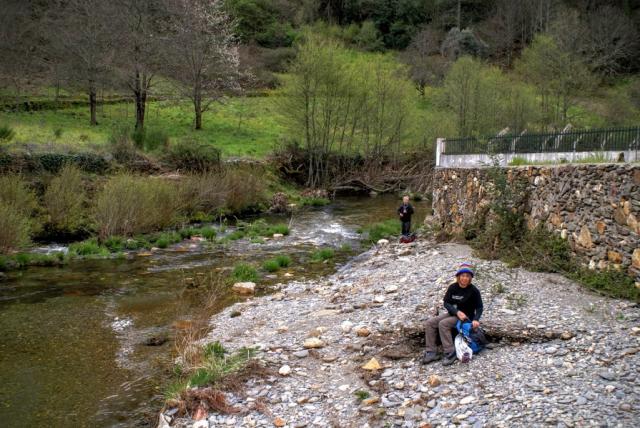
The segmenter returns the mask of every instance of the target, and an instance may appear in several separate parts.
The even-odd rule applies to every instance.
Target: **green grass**
[[[399,234],[401,226],[399,221],[395,219],[390,219],[385,221],[371,224],[358,229],[358,233],[362,233],[364,242],[372,244],[383,238],[388,238]]]
[[[213,145],[221,150],[224,156],[243,156],[261,158],[270,153],[283,131],[278,122],[272,98],[267,97],[245,97],[229,99],[223,104],[217,104],[203,115],[203,129],[199,131],[193,130],[193,116],[191,104],[184,102],[180,103],[159,101],[149,102],[147,111],[146,126],[148,136],[166,136],[173,141],[185,137],[195,138]],[[127,126],[132,128],[135,123],[134,108],[133,104],[107,104],[98,107],[98,125],[93,127],[89,125],[89,107],[77,107],[55,111],[50,110],[33,112],[0,112],[0,124],[11,128],[15,134],[10,144],[24,143],[44,145],[47,149],[54,145],[78,149],[105,147],[113,130]]]
[[[180,366],[174,371],[179,378],[168,386],[164,394],[166,399],[179,399],[182,392],[189,388],[197,387],[214,386],[226,377],[235,373],[243,369],[246,365],[256,354],[256,350],[252,348],[248,348],[244,347],[229,355],[228,351],[218,342],[214,342],[203,346],[201,360],[197,367],[186,370]]]
[[[291,265],[292,261],[290,257],[286,255],[279,255],[274,258],[268,260],[263,263],[263,269],[269,272],[277,272],[280,268],[287,267]]]
[[[370,397],[370,393],[367,391],[362,390],[358,390],[354,392],[354,394],[357,398],[357,399],[361,401],[366,399]]]
[[[335,252],[336,251],[331,248],[325,248],[317,250],[313,253],[312,252],[311,261],[314,262],[321,262],[332,259],[335,257]]]
[[[291,265],[292,261],[292,260],[289,256],[285,255],[277,255],[275,259],[280,267],[288,267]]]
[[[329,205],[331,202],[330,200],[326,198],[310,197],[303,197],[300,201],[300,205],[303,206],[312,206],[316,207]]]
[[[280,267],[279,263],[275,260],[271,259],[272,260],[268,260],[263,263],[263,269],[269,272],[274,272],[279,271]]]
[[[239,263],[235,265],[231,275],[231,280],[234,282],[257,282],[259,279],[259,275],[256,269],[252,266],[248,264],[244,263]]]
[[[19,269],[24,269],[31,266],[51,267],[64,265],[68,261],[68,257],[63,252],[55,252],[50,254],[20,253],[12,255],[0,255],[0,271]]]
[[[69,253],[75,256],[80,256],[84,257],[89,256],[105,256],[109,255],[109,250],[105,247],[100,245],[95,238],[93,238],[88,240],[76,243],[71,244],[69,247]]]

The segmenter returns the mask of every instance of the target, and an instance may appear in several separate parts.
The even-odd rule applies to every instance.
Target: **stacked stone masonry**
[[[602,269],[613,267],[625,269],[640,282],[640,165],[598,164],[590,165],[535,166],[509,168],[507,172],[510,184],[519,179],[525,181],[527,194],[525,212],[528,227],[533,228],[542,222],[546,227],[568,240],[573,252],[593,268]],[[462,235],[466,225],[475,223],[477,213],[486,213],[486,207],[490,204],[489,177],[486,169],[444,168],[436,169],[433,186],[433,198],[434,220],[442,225],[445,231],[454,235]]]

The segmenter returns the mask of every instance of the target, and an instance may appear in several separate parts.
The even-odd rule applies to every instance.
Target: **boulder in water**
[[[240,294],[248,295],[250,294],[254,294],[256,285],[254,282],[240,282],[233,284],[232,289],[232,290]]]

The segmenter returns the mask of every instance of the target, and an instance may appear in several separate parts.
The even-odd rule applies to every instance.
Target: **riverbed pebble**
[[[640,416],[640,351],[640,334],[635,331],[640,321],[640,308],[631,302],[603,297],[587,291],[562,276],[510,268],[500,262],[477,259],[466,246],[420,240],[412,247],[394,243],[377,246],[354,259],[331,276],[311,281],[291,281],[281,287],[282,300],[274,300],[267,296],[237,303],[213,317],[207,342],[221,341],[231,352],[244,346],[258,348],[257,358],[277,375],[245,379],[243,392],[227,392],[227,400],[241,413],[233,415],[235,426],[273,427],[277,423],[292,427],[322,427],[326,426],[365,427],[507,426],[512,427],[545,426],[636,426]],[[484,303],[483,321],[529,325],[543,330],[567,332],[556,340],[522,338],[496,341],[467,364],[442,365],[440,360],[424,366],[419,362],[425,345],[404,336],[406,326],[424,322],[436,313],[457,266],[464,261],[474,264],[477,274],[473,283],[481,290]],[[229,416],[211,412],[210,416],[226,421]],[[289,329],[278,334],[277,325],[287,325]],[[229,318],[232,311],[241,311],[242,317]],[[359,328],[367,328],[369,335],[356,334]],[[290,370],[287,375],[277,376],[286,365]]]

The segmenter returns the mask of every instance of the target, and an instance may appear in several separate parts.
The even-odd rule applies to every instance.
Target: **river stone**
[[[256,285],[254,282],[240,282],[233,284],[232,289],[232,290],[240,294],[248,295],[250,294],[254,294]]]
[[[633,252],[632,257],[632,266],[638,269],[640,269],[640,248],[636,248]]]
[[[195,421],[193,425],[193,428],[209,428],[209,423],[207,419],[203,419],[201,420]]]
[[[366,364],[362,366],[362,369],[370,371],[374,371],[382,369],[382,367],[379,363],[375,357],[369,360]]]
[[[358,337],[366,337],[370,335],[371,333],[369,329],[365,326],[359,326],[361,327],[357,327],[356,330],[355,330]]]
[[[396,285],[390,285],[386,287],[385,288],[385,292],[389,294],[389,293],[393,293],[397,291],[398,290],[398,286]]]
[[[374,298],[374,302],[377,303],[384,303],[385,301],[385,296],[383,295],[376,295]]]
[[[315,337],[311,337],[311,338],[306,339],[303,344],[303,348],[310,349],[321,348],[325,346],[325,343],[321,340]]]
[[[309,353],[309,351],[307,350],[300,350],[302,351],[297,351],[292,353],[292,355],[298,358],[304,358],[308,357]]]
[[[291,372],[291,367],[288,365],[282,365],[284,366],[280,367],[279,372],[280,375],[285,376],[289,375]]]
[[[433,374],[429,376],[428,381],[429,385],[434,388],[440,385],[441,384],[441,380],[439,376],[434,374]]]
[[[470,404],[475,401],[475,397],[473,396],[466,396],[468,397],[464,397],[460,402],[461,405],[466,405]]]
[[[345,333],[349,333],[351,330],[353,326],[353,324],[351,321],[347,320],[346,320],[342,322],[340,326],[342,332]]]
[[[610,381],[614,381],[616,379],[616,375],[612,372],[606,370],[602,370],[598,372],[598,376],[602,378],[603,379]]]
[[[377,244],[383,246],[389,244],[389,240],[385,239],[381,239],[377,241]]]

